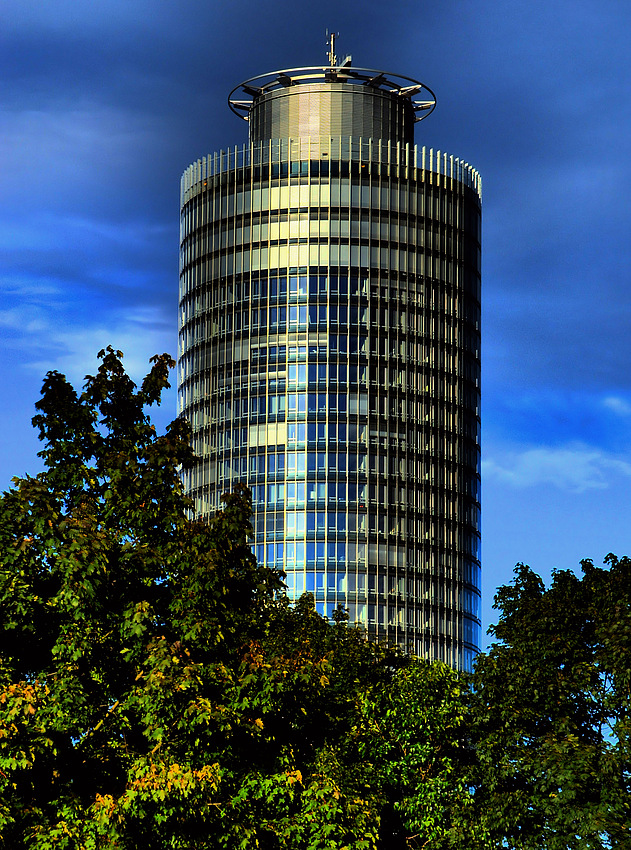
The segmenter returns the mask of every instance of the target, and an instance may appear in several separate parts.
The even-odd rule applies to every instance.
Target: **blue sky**
[[[484,624],[493,621],[492,600],[495,587],[510,580],[516,561],[525,561],[547,578],[553,568],[576,567],[580,558],[631,553],[631,312],[629,214],[631,187],[630,5],[624,0],[477,1],[312,3],[240,0],[229,3],[155,0],[49,0],[5,0],[0,45],[3,86],[0,95],[0,399],[0,487],[7,488],[13,475],[36,472],[38,444],[29,422],[47,369],[60,369],[77,383],[96,367],[96,352],[109,343],[124,351],[131,374],[140,378],[152,353],[176,350],[179,175],[190,162],[209,152],[246,141],[246,126],[227,109],[226,96],[239,81],[274,69],[325,63],[325,28],[341,31],[338,53],[352,53],[354,64],[408,75],[426,82],[437,94],[437,111],[417,128],[417,141],[470,161],[483,175],[483,522]],[[158,417],[162,425],[176,413],[173,390]]]

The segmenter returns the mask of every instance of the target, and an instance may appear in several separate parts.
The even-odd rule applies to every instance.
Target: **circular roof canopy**
[[[428,116],[436,107],[436,97],[429,87],[410,77],[376,70],[360,68],[351,68],[346,62],[339,66],[315,66],[274,71],[251,78],[237,86],[230,92],[228,99],[230,109],[238,116],[247,121],[253,104],[258,97],[279,89],[286,89],[314,83],[346,83],[352,85],[371,87],[401,97],[409,99],[417,122]]]

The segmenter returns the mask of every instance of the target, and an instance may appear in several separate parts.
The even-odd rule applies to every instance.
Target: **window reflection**
[[[364,185],[360,161],[323,162],[303,156],[292,162],[256,164],[231,198],[211,186],[200,201],[187,201],[183,210],[180,364],[180,405],[192,423],[195,449],[204,462],[185,474],[187,486],[204,516],[219,507],[219,495],[237,480],[246,478],[253,491],[255,553],[262,562],[287,570],[288,590],[293,599],[306,589],[318,596],[319,611],[330,613],[339,600],[367,627],[396,639],[405,632],[420,652],[464,660],[472,650],[455,645],[456,639],[474,647],[479,637],[479,477],[479,421],[479,279],[473,267],[478,249],[478,220],[461,197],[430,181],[405,182],[384,163],[368,163],[373,182]],[[425,587],[423,576],[433,576],[434,585]],[[416,575],[411,588],[399,583]]]

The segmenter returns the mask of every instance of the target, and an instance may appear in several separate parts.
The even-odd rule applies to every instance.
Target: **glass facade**
[[[261,141],[197,161],[182,177],[180,282],[179,405],[191,424],[198,463],[184,478],[199,515],[210,516],[220,505],[220,495],[242,480],[253,490],[255,549],[258,560],[285,570],[290,597],[312,592],[319,612],[328,616],[341,603],[371,636],[390,640],[419,655],[469,669],[480,639],[479,487],[480,269],[480,178],[471,166],[431,150],[373,139],[309,137]]]

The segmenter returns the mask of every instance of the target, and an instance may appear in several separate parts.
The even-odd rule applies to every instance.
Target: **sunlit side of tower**
[[[281,71],[250,80],[231,93],[230,106],[249,121],[249,145],[199,159],[184,172],[181,184],[179,399],[181,413],[191,422],[198,463],[184,479],[200,516],[209,517],[220,505],[220,496],[241,480],[253,489],[256,558],[286,571],[289,596],[313,592],[318,610],[328,616],[339,603],[373,636],[396,642],[407,651],[469,669],[480,636],[479,486],[480,320],[480,177],[472,167],[450,156],[413,145],[414,124],[435,106],[431,91],[412,79],[340,64],[332,54],[330,66]]]

